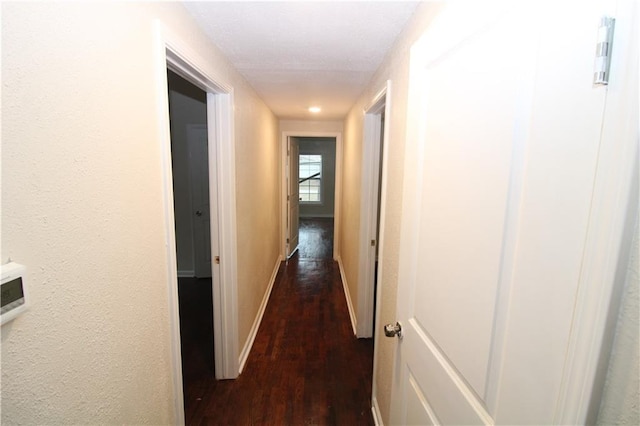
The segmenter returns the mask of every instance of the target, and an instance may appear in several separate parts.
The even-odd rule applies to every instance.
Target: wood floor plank
[[[301,219],[301,246],[297,254],[280,267],[269,302],[243,373],[237,380],[215,381],[212,369],[202,362],[195,366],[185,366],[185,410],[187,424],[228,425],[373,425],[370,408],[373,343],[371,339],[356,339],[352,331],[338,266],[332,259],[332,243],[324,241],[322,248],[306,248],[305,244],[322,238],[333,231],[332,221],[323,220],[317,226],[311,221],[304,224]],[[186,355],[185,360],[199,360],[200,356]],[[312,237],[303,237],[306,228],[311,231]],[[197,344],[183,344],[184,348],[195,348]],[[184,309],[198,309],[193,303]],[[202,336],[198,333],[187,333],[188,336]]]

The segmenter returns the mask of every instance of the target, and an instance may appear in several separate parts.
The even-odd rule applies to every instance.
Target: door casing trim
[[[382,253],[384,229],[384,208],[386,201],[387,160],[388,156],[389,120],[387,120],[383,129],[381,125],[381,116],[383,112],[387,119],[390,115],[391,82],[389,79],[364,111],[364,125],[362,155],[359,250],[358,295],[364,295],[358,298],[357,315],[357,338],[371,338],[373,334],[375,285],[374,281],[376,256],[376,248],[379,259],[382,259]],[[378,192],[381,187],[380,211],[378,211]],[[381,277],[382,261],[378,265],[378,277]],[[380,224],[379,235],[376,241],[376,235],[378,220]],[[379,151],[382,142],[383,153]],[[380,166],[383,174],[379,177]],[[375,246],[370,245],[375,240]]]
[[[335,138],[336,144],[335,192],[334,193],[334,236],[333,259],[337,260],[339,253],[337,241],[339,241],[340,209],[340,203],[342,179],[342,133],[338,132],[322,132],[300,131],[283,131],[281,135],[281,206],[281,249],[280,254],[283,259],[287,259],[287,237],[288,233],[287,222],[289,213],[287,199],[288,190],[287,185],[287,154],[289,138],[294,137],[318,137]]]
[[[173,71],[207,92],[207,118],[210,173],[210,205],[217,207],[211,211],[211,230],[212,256],[220,256],[220,264],[213,264],[213,284],[215,366],[216,378],[236,378],[239,373],[237,318],[237,267],[234,130],[233,110],[234,106],[234,88],[221,83],[207,71],[206,62],[168,29],[159,19],[155,23],[155,72],[157,104],[158,130],[161,159],[163,203],[165,223],[165,239],[167,262],[167,283],[172,381],[175,423],[184,425],[184,394],[182,378],[182,364],[177,284],[177,265],[173,203],[173,188],[171,162],[171,145],[167,82],[167,68]]]

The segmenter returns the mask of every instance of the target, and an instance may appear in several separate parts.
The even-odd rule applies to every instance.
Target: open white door
[[[299,240],[299,145],[297,139],[289,136],[288,141],[288,194],[287,198],[288,208],[288,214],[287,257],[292,256],[298,246]]]
[[[212,277],[211,251],[210,212],[209,175],[208,134],[206,125],[188,125],[187,130],[187,136],[189,156],[191,196],[192,211],[194,228],[194,270],[197,278]]]
[[[603,2],[559,2],[535,6],[518,2],[508,10],[463,2],[462,7],[446,4],[411,53],[410,92],[397,312],[403,335],[398,344],[392,399],[392,424],[558,424],[567,360],[567,350],[579,324],[573,323],[595,181],[607,88],[592,85],[595,47]]]
[[[370,338],[373,334],[376,285],[376,270],[381,244],[380,238],[382,234],[380,229],[381,217],[383,174],[383,151],[385,143],[384,118],[388,113],[386,100],[390,90],[390,80],[374,99],[371,106],[365,110],[362,160],[362,182],[360,220],[359,265],[359,273],[357,317],[358,319],[356,334],[358,338]]]

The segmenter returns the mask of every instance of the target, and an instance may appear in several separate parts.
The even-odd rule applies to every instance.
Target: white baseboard
[[[337,260],[339,268],[346,300],[353,330],[354,335],[356,335],[357,327],[357,321],[355,313],[352,302],[350,296],[349,288],[347,282],[341,258],[342,257],[338,256]]]
[[[373,419],[376,426],[384,426],[384,424],[382,420],[381,414],[377,400],[378,399],[374,396],[372,399],[372,409],[371,407]]]
[[[276,263],[266,291],[253,324],[246,342],[239,356],[239,374],[241,374],[243,370],[253,345],[265,311],[266,307],[268,303],[273,286],[282,260],[282,256],[279,256]]]
[[[178,278],[188,278],[195,277],[195,271],[193,270],[178,270],[177,274]]]

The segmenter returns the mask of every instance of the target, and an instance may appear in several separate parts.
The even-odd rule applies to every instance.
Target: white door
[[[194,267],[196,278],[212,277],[211,260],[210,206],[209,185],[208,140],[207,125],[187,125],[187,139],[188,143],[192,210],[194,229]]]
[[[297,138],[289,137],[288,144],[288,164],[289,162],[288,175],[288,221],[287,252],[287,257],[291,256],[298,247],[299,239],[299,146]]]
[[[552,424],[556,420],[587,227],[598,153],[606,88],[592,86],[597,29],[603,9],[595,2],[556,2],[538,6],[515,2],[508,11],[463,2],[462,6],[444,5],[421,40],[412,48],[409,109],[397,312],[404,336],[398,342],[392,401],[392,424]]]

